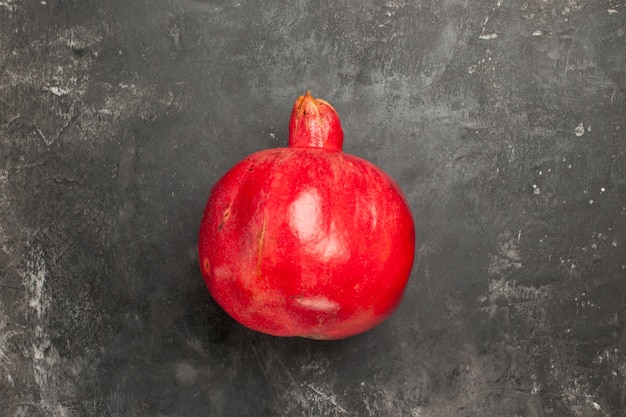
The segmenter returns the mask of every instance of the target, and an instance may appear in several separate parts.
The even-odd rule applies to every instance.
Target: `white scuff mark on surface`
[[[385,7],[388,7],[394,9],[398,9],[406,7],[408,3],[408,1],[404,0],[387,0],[389,1],[385,1]]]
[[[32,344],[34,373],[35,380],[40,390],[43,402],[45,396],[44,394],[48,386],[48,373],[47,365],[45,361],[45,351],[51,348],[45,331],[44,324],[46,313],[49,305],[49,301],[45,291],[46,273],[46,264],[42,250],[36,247],[32,249],[27,260],[25,276],[28,293],[28,305],[36,311],[36,324],[34,330],[34,339]]]
[[[44,287],[46,279],[46,265],[41,248],[33,248],[27,261],[25,276],[29,299],[28,302],[29,307],[34,308],[37,314],[38,321],[41,321],[48,307],[48,301],[44,291]]]
[[[14,4],[14,0],[7,0],[5,1],[0,1],[0,7],[4,7],[5,8],[10,12],[14,12],[17,8],[18,7]]]
[[[618,13],[618,10],[617,10],[613,8],[609,8],[608,10],[607,8],[607,11],[610,15]]]
[[[93,57],[97,57],[98,53],[94,48],[102,41],[103,37],[98,33],[93,31],[91,27],[78,25],[65,32],[62,39],[65,39],[67,46],[74,50],[89,51]]]
[[[484,33],[484,32],[479,35],[479,39],[484,40],[492,40],[497,38],[497,33]]]
[[[334,409],[342,413],[346,413],[347,412],[338,402],[334,394],[327,394],[322,390],[310,383],[305,384],[315,395],[314,401],[316,399],[325,403],[332,405]]]
[[[410,409],[411,413],[411,416],[414,417],[418,417],[425,416],[425,414],[422,414],[422,407],[414,407]]]
[[[63,96],[67,95],[73,91],[69,89],[56,86],[50,86],[45,88],[53,94],[60,97]]]
[[[518,243],[514,237],[508,231],[499,235],[499,243],[495,254],[490,255],[490,262],[488,268],[489,275],[499,275],[507,272],[513,269],[518,269],[522,267],[522,263],[519,251]],[[518,233],[518,237],[521,238],[521,229]]]
[[[488,272],[493,278],[489,283],[488,291],[479,297],[479,302],[485,305],[481,309],[491,315],[495,314],[499,308],[505,307],[527,312],[527,314],[540,317],[542,313],[538,303],[550,295],[550,286],[533,287],[519,284],[508,278],[510,274],[523,267],[519,246],[523,229],[519,229],[516,235],[507,231],[500,234],[498,238],[498,243],[494,252],[490,257]],[[506,302],[504,306],[501,301]]]
[[[50,303],[50,297],[46,289],[47,276],[48,272],[44,252],[39,246],[33,246],[27,255],[25,269],[22,274],[23,283],[26,288],[27,305],[34,310],[35,314],[33,334],[31,347],[32,353],[33,374],[39,396],[37,406],[42,410],[48,412],[52,411],[52,416],[59,417],[70,416],[67,408],[58,402],[58,395],[55,378],[51,373],[53,369],[61,360],[59,353],[52,344],[46,328]],[[18,410],[18,414],[22,411]]]
[[[543,31],[541,30],[535,30],[532,34],[532,36],[541,36],[543,35]]]
[[[546,298],[549,294],[547,288],[543,287],[538,288],[516,284],[514,281],[507,281],[503,279],[499,279],[497,280],[492,280],[489,284],[489,294],[493,301],[501,297],[511,301],[515,300],[518,301],[531,301]]]
[[[487,32],[487,31],[486,27],[492,15],[488,14],[485,18],[482,26],[480,34],[478,38],[482,40],[492,40],[497,38],[498,37],[497,33],[493,32]],[[502,5],[503,1],[504,0],[498,0],[496,4],[491,10],[491,12],[493,12]]]
[[[537,395],[541,390],[541,386],[535,381],[533,381],[533,387],[531,390],[531,395]]]
[[[501,308],[513,308],[530,316],[537,316],[537,320],[543,314],[539,302],[549,297],[549,287],[536,287],[526,286],[518,284],[514,281],[507,280],[504,276],[490,281],[487,293],[479,297],[479,301],[485,305],[480,309],[484,311],[491,317]]]
[[[10,370],[11,360],[8,353],[7,348],[8,343],[10,339],[18,334],[18,332],[14,330],[8,330],[6,320],[7,315],[5,313],[4,306],[0,302],[0,374],[4,375],[8,381],[9,385],[13,385],[13,379]]]
[[[129,84],[121,82],[117,85],[122,89],[128,89],[132,94],[136,95],[137,93],[137,88],[135,84]]]
[[[490,69],[495,70],[495,65],[493,65],[491,57],[487,57],[482,59],[475,64],[470,65],[468,68],[468,73],[471,74],[475,73],[479,69],[483,70]],[[478,131],[474,132],[478,134]]]
[[[585,133],[585,129],[583,123],[584,122],[581,122],[575,127],[574,132],[577,137],[580,137],[584,135]]]

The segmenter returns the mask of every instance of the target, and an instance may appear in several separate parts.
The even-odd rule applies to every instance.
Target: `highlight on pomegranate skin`
[[[403,193],[392,178],[370,162],[342,152],[343,132],[338,114],[333,106],[307,92],[296,100],[290,117],[288,147],[263,150],[246,157],[218,180],[211,190],[201,222],[199,236],[199,258],[202,274],[211,296],[234,319],[250,329],[277,336],[294,336],[328,340],[345,338],[371,329],[389,317],[400,304],[413,265],[415,236],[412,214]]]

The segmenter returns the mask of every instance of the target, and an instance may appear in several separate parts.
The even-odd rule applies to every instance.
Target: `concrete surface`
[[[626,416],[626,3],[619,0],[349,0],[345,1],[159,0],[0,0],[0,416],[421,416]],[[339,342],[275,338],[251,332],[232,321],[211,300],[201,278],[196,257],[197,228],[210,187],[232,165],[255,150],[286,145],[288,118],[294,99],[308,89],[338,109],[346,135],[345,150],[376,163],[396,178],[408,197],[415,216],[418,244],[412,277],[402,305],[391,319],[368,333]]]

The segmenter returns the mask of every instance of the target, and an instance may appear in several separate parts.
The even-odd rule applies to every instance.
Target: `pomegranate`
[[[299,336],[316,339],[342,339],[365,331],[384,321],[399,305],[413,265],[415,236],[412,215],[401,190],[392,178],[374,165],[360,158],[342,152],[343,132],[337,112],[327,101],[313,98],[308,92],[296,100],[290,119],[288,147],[258,151],[238,163],[216,183],[210,193],[200,226],[199,239],[199,261],[205,282],[212,297],[229,315],[246,327],[275,336]]]

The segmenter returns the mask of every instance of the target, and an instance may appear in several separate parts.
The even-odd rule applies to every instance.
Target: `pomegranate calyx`
[[[315,99],[308,90],[305,95],[298,97],[293,108],[289,124],[289,147],[310,147],[321,148],[334,151],[339,151],[342,149],[343,137],[343,132],[338,114],[334,108],[326,101],[319,98]]]

